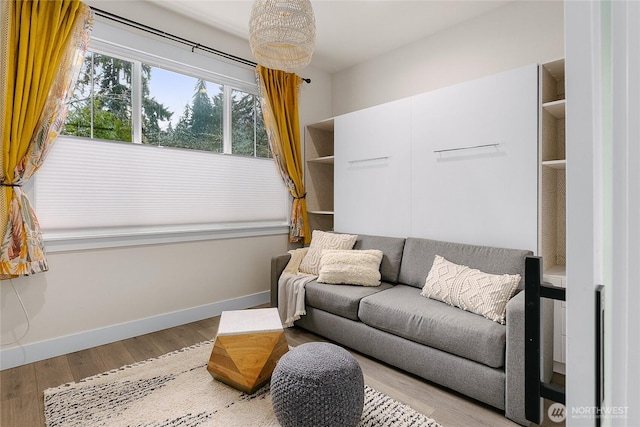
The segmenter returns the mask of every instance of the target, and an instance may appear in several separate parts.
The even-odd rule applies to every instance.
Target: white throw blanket
[[[298,269],[302,260],[308,249],[309,248],[302,248],[300,249],[290,250],[291,258],[280,277],[278,281],[278,309],[281,320],[285,328],[291,327],[301,316],[306,314],[305,305],[305,285],[318,277],[314,275],[302,273],[298,272]]]

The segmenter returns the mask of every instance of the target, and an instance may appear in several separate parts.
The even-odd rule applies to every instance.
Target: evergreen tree
[[[222,117],[221,110],[215,107],[215,102],[209,96],[207,90],[207,83],[199,78],[196,84],[191,108],[190,127],[194,146],[190,148],[202,150],[220,152],[222,151]]]
[[[159,121],[169,121],[173,113],[167,109],[164,105],[158,102],[154,97],[150,97],[150,93],[149,82],[151,78],[151,67],[146,64],[142,64],[141,68],[142,74],[142,142],[148,144],[159,145],[162,139],[167,139],[162,134],[167,132],[162,132],[159,125]]]
[[[69,103],[69,111],[63,134],[91,137],[91,130],[93,126],[93,138],[117,140],[128,142],[132,141],[132,120],[131,116],[133,63],[124,60],[91,52],[88,52],[72,98]],[[159,121],[168,120],[172,113],[162,104],[150,97],[149,82],[151,75],[151,66],[142,64],[142,95],[143,143],[156,143],[160,132]]]
[[[261,157],[271,157],[271,152],[263,120],[262,112],[258,97],[252,94],[238,91],[234,97],[232,108],[232,145],[233,153]]]
[[[223,148],[222,116],[223,100],[222,92],[213,98],[209,98],[206,81],[198,78],[195,88],[195,92],[193,96],[191,105],[186,105],[183,114],[180,118],[172,135],[166,145],[174,147],[185,148],[207,151],[222,152]]]
[[[89,52],[69,105],[69,111],[63,134],[119,141],[132,141],[132,83],[133,63],[105,55]],[[174,126],[170,121],[167,129],[161,129],[160,123],[171,119],[173,113],[164,105],[151,96],[149,84],[152,70],[151,66],[142,63],[141,93],[142,97],[142,142],[146,144],[218,152],[223,152],[223,122],[224,96],[222,91],[218,91],[214,97],[209,96],[206,80],[197,79],[191,103],[186,105],[182,115]],[[271,157],[268,139],[264,127],[260,105],[255,95],[235,90],[232,102],[232,153],[262,157]]]
[[[256,101],[256,135],[257,157],[266,158],[272,158],[272,153],[265,125],[262,111],[262,107],[258,98]]]
[[[167,135],[167,141],[163,145],[165,146],[181,148],[192,148],[194,144],[192,131],[191,130],[191,107],[187,104],[185,106],[183,114],[176,125],[175,129],[172,133]]]
[[[255,137],[254,133],[255,113],[255,96],[247,93],[235,92],[241,95],[234,97],[232,112],[232,149],[235,154],[250,155],[254,155],[254,148]]]

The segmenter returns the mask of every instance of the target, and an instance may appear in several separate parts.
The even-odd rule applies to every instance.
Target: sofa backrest
[[[407,238],[405,242],[398,282],[419,288],[423,287],[436,255],[440,255],[451,262],[463,265],[492,274],[521,274],[521,280],[518,288],[523,290],[524,286],[525,256],[533,254],[532,251],[472,245],[432,240],[421,238]]]
[[[380,267],[381,279],[383,281],[395,284],[398,280],[405,241],[405,238],[363,235],[359,235],[353,248],[358,250],[377,249],[383,251],[383,256]]]

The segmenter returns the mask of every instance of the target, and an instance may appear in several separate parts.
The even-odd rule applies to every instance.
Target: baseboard
[[[243,309],[269,303],[271,293],[267,291],[232,299],[213,303],[178,311],[87,331],[11,348],[0,350],[0,370],[7,369],[82,350],[181,325],[220,315],[222,311]]]

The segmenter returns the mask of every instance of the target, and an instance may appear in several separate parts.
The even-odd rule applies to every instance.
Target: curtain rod
[[[145,32],[171,40],[191,47],[191,51],[193,52],[197,49],[237,62],[253,67],[257,67],[257,63],[210,47],[189,40],[166,32],[114,14],[91,6],[91,8],[97,16],[103,17],[116,22],[141,30]],[[311,83],[311,78],[303,78],[301,79],[307,83]]]

